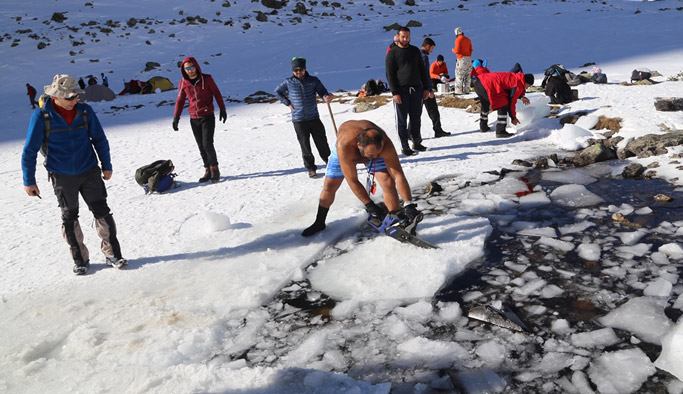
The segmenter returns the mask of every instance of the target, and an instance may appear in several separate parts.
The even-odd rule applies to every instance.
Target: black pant
[[[491,109],[491,104],[486,90],[479,79],[476,79],[474,85],[475,92],[480,100],[481,105],[480,116],[480,130],[485,132],[488,128],[488,115]],[[496,132],[503,132],[506,130],[507,120],[507,115],[509,111],[509,102],[504,106],[497,109],[498,119],[496,126]]]
[[[196,119],[190,119],[191,128],[200,152],[204,167],[216,166],[218,165],[216,152],[214,146],[215,116],[213,115],[209,115],[202,118]]]
[[[312,137],[319,154],[319,155],[326,164],[330,155],[330,150],[326,136],[324,125],[322,123],[319,118],[298,122],[293,122],[294,127],[301,150],[305,168],[310,171],[316,171],[316,166],[310,143],[310,137]]]
[[[442,132],[442,128],[440,120],[440,115],[438,110],[438,106],[435,97],[424,100],[424,106],[431,120],[433,125],[433,129],[435,133]]]
[[[409,149],[408,140],[412,140],[414,144],[419,144],[422,140],[420,128],[421,128],[422,98],[423,90],[421,85],[417,87],[401,87],[399,91],[402,103],[400,104],[395,103],[397,131],[402,145],[402,149]],[[408,116],[411,119],[408,121]]]
[[[88,252],[83,243],[83,237],[78,223],[79,209],[79,195],[81,196],[98,223],[98,234],[103,238],[102,250],[113,257],[121,258],[121,253],[119,243],[116,236],[115,224],[106,200],[107,192],[102,177],[100,167],[96,166],[80,175],[69,175],[50,173],[50,179],[61,210],[63,234],[70,248],[74,261],[83,262],[88,260]]]

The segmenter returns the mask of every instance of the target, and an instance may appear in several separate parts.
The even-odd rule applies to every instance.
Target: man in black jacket
[[[438,107],[433,91],[434,87],[433,80],[430,78],[428,79],[429,85],[426,87],[430,90],[429,97],[424,100],[424,106],[432,122],[434,133],[435,131],[435,138],[445,137],[450,135],[450,133],[446,132],[442,129]],[[429,56],[435,48],[435,43],[431,38],[427,37],[423,41],[421,49],[421,56],[426,70],[429,70],[430,65]]]
[[[387,80],[392,93],[395,106],[397,127],[403,154],[407,156],[415,155],[413,150],[424,151],[428,149],[421,144],[422,140],[420,129],[421,125],[420,120],[422,109],[422,100],[428,98],[431,91],[428,87],[430,83],[428,73],[423,63],[420,51],[417,47],[410,45],[410,30],[406,27],[402,27],[399,31],[399,41],[396,46],[389,51],[386,57],[385,64]],[[408,143],[410,138],[414,144],[412,150]],[[408,124],[408,117],[411,118]]]

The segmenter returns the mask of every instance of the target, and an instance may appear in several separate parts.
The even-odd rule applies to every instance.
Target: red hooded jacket
[[[516,119],[516,103],[517,99],[525,94],[525,82],[523,73],[500,72],[484,73],[476,75],[487,92],[491,106],[491,110],[495,110],[503,107],[509,103],[510,107],[510,115],[512,119]]]
[[[181,64],[181,71],[182,77],[178,85],[178,95],[176,101],[174,113],[174,117],[179,117],[184,107],[186,98],[190,100],[188,110],[191,118],[196,119],[215,114],[214,113],[213,99],[215,99],[221,111],[225,111],[225,105],[222,96],[211,75],[202,73],[198,62],[192,57],[186,57]],[[188,76],[185,71],[183,66],[186,62],[190,62],[196,67],[198,77],[194,85],[190,81]]]

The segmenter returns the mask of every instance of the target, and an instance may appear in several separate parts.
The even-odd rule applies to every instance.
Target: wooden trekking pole
[[[335,136],[337,133],[337,129],[336,125],[331,108],[330,104],[328,102],[327,105],[330,115],[333,125],[335,132]]]

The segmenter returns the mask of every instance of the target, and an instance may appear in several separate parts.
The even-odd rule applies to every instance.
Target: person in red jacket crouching
[[[222,96],[211,75],[202,73],[198,62],[192,57],[186,57],[181,64],[181,71],[182,77],[178,85],[178,95],[176,101],[172,129],[178,132],[178,122],[187,98],[189,102],[188,111],[190,115],[190,124],[204,164],[205,170],[204,174],[199,180],[200,184],[210,180],[214,183],[220,181],[220,175],[214,143],[215,117],[213,103],[214,97],[220,109],[219,120],[225,123],[227,116],[225,105]]]
[[[508,113],[512,120],[513,126],[519,124],[516,114],[516,101],[521,98],[522,102],[527,105],[531,102],[525,97],[523,97],[527,89],[532,86],[534,82],[534,78],[533,74],[529,74],[505,72],[479,73],[474,85],[474,89],[481,102],[480,119],[480,131],[485,132],[490,131],[488,124],[488,115],[490,110],[497,110],[498,114],[498,121],[496,125],[496,138],[506,138],[513,135],[506,132]]]

